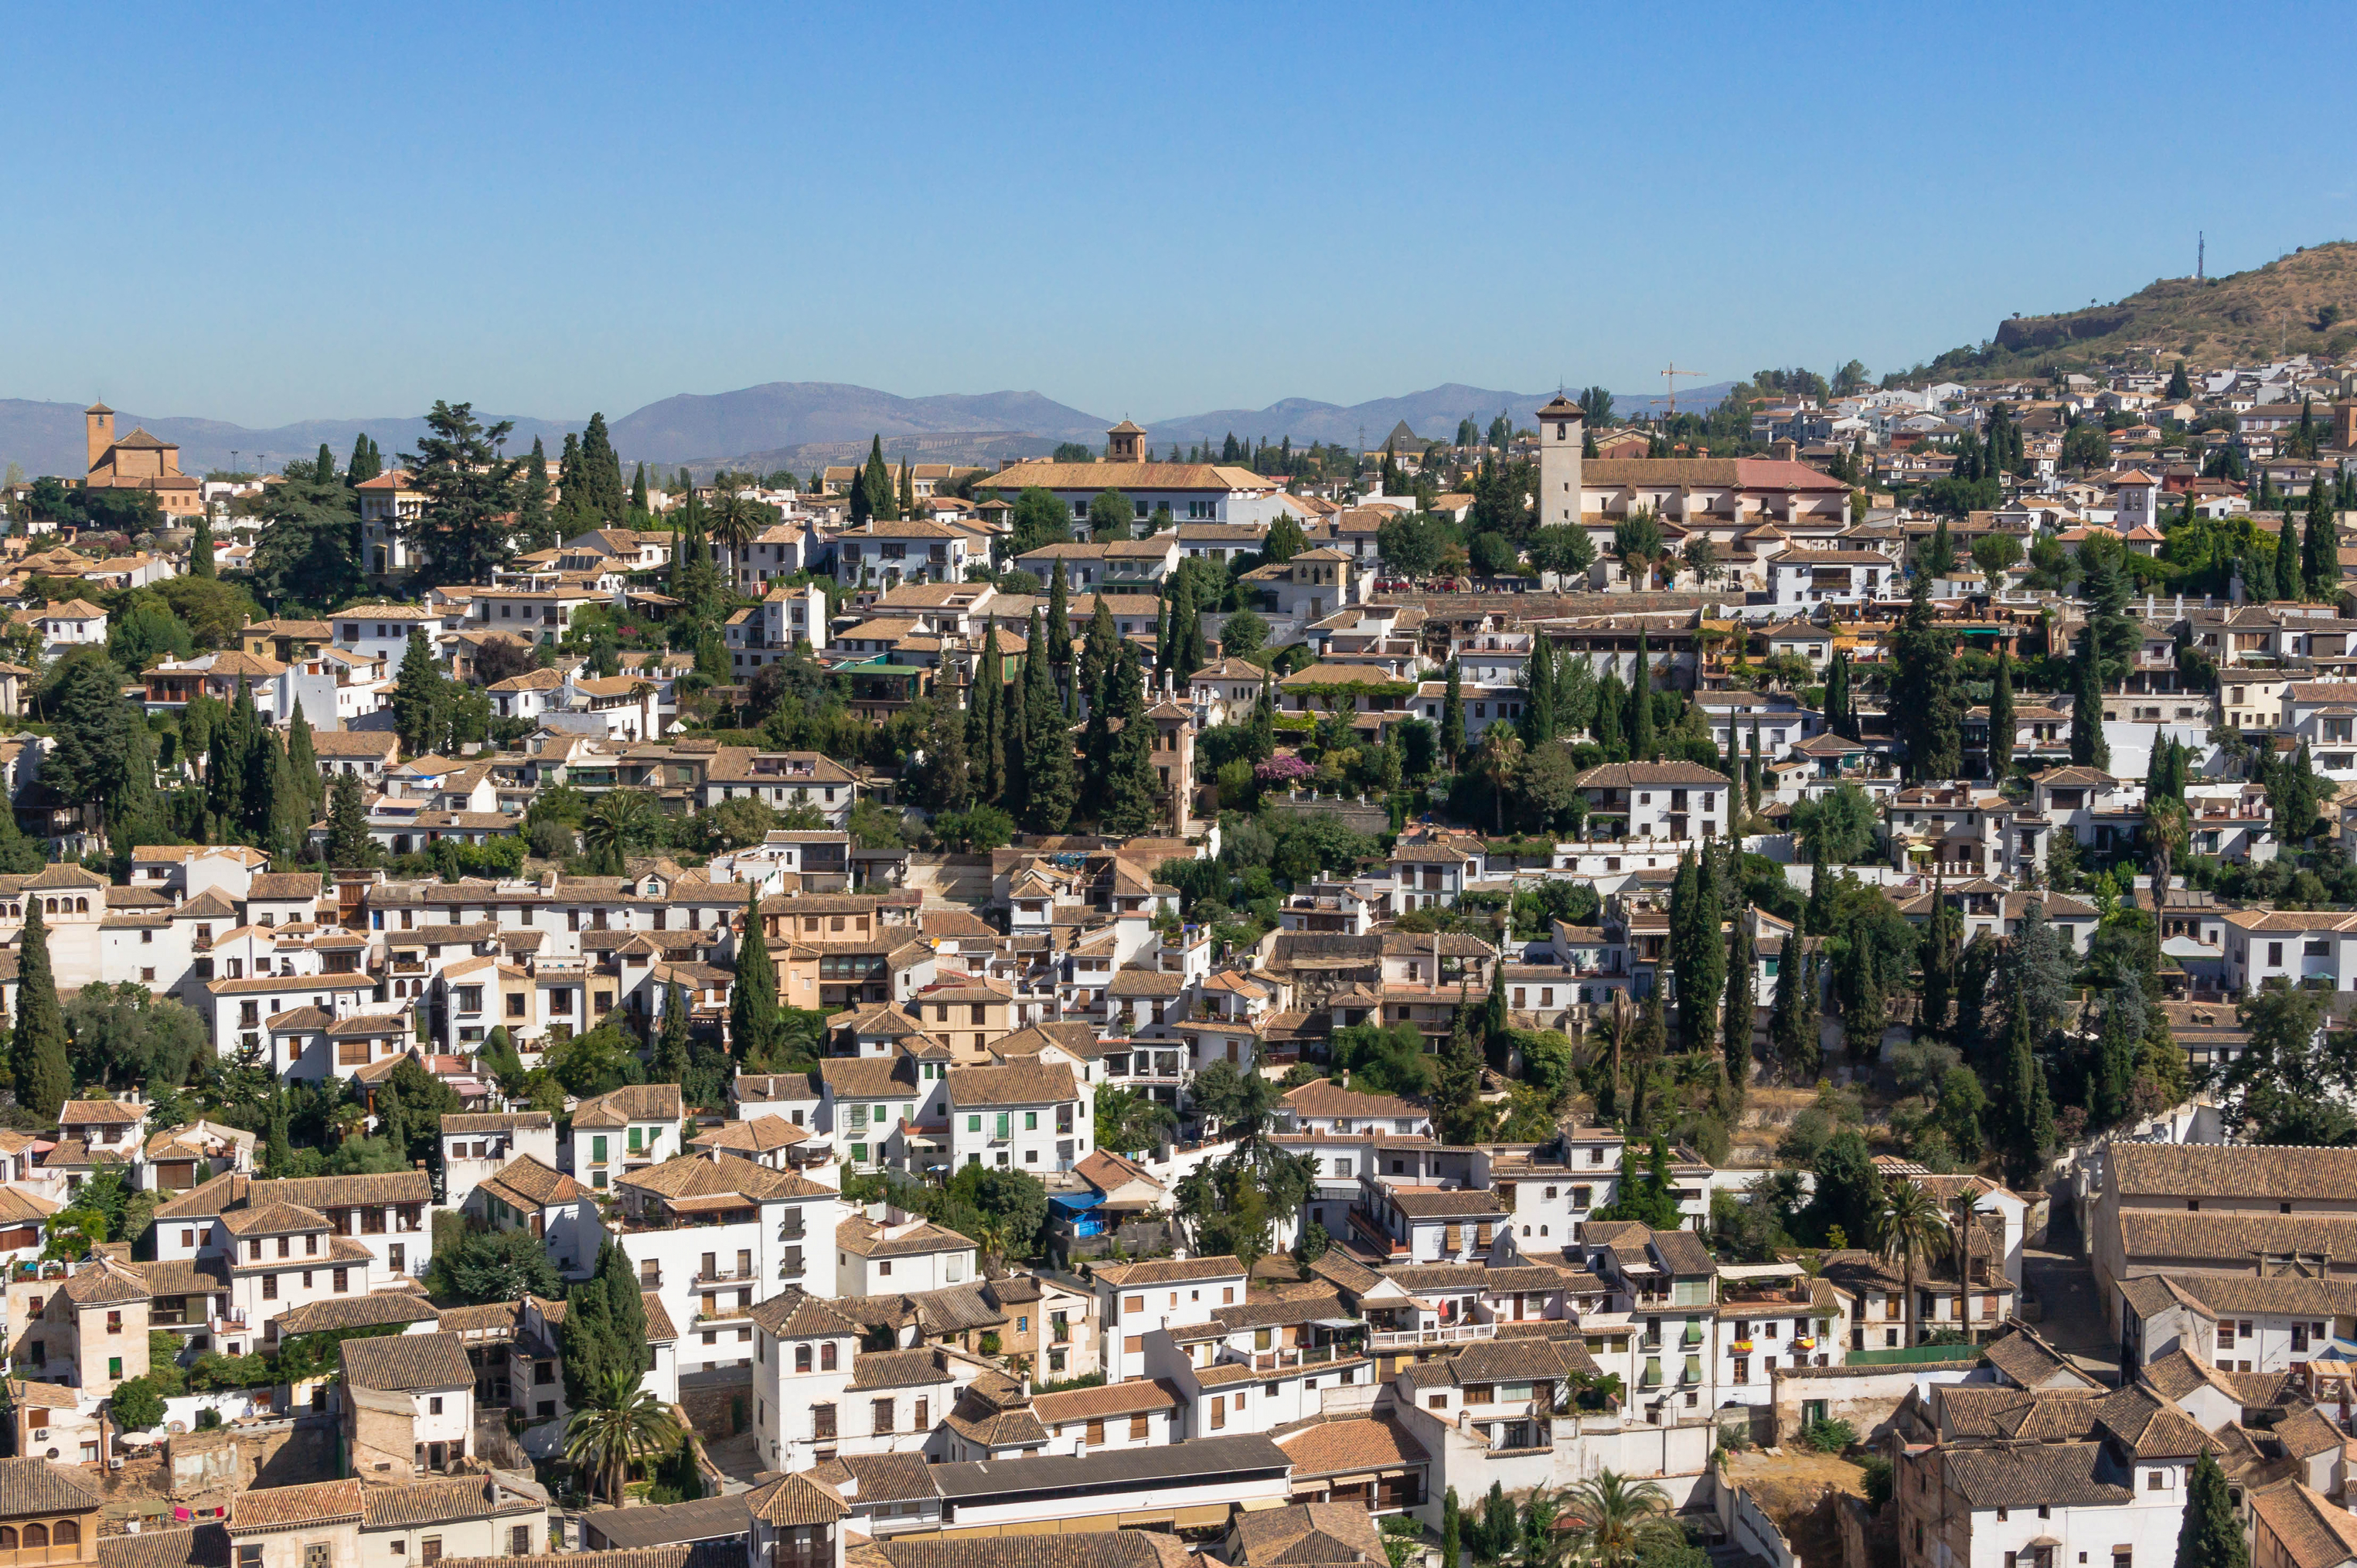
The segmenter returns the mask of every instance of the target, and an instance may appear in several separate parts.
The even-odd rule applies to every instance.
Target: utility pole
[[[2202,284],[2205,279],[2206,259],[2206,232],[2197,231],[2197,285]]]

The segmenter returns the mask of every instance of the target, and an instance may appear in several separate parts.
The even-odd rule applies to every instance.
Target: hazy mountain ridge
[[[179,443],[181,471],[199,475],[232,465],[259,471],[276,471],[293,457],[311,458],[324,440],[340,462],[348,457],[358,435],[365,431],[378,443],[392,464],[399,452],[412,448],[425,428],[422,416],[350,420],[309,420],[270,428],[253,428],[197,416],[151,416],[117,409],[114,426],[118,436],[142,426],[161,439]],[[28,474],[80,477],[86,469],[83,404],[0,398],[0,462],[17,461]],[[587,423],[500,415],[487,419],[513,418],[517,426],[508,449],[527,451],[536,435],[554,456],[566,432],[581,430]]]

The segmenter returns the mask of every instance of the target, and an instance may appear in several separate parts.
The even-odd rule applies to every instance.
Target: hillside
[[[714,394],[678,394],[650,404],[612,422],[613,442],[625,459],[665,463],[708,463],[758,453],[773,456],[803,449],[856,443],[863,449],[872,435],[912,437],[1018,433],[1057,440],[1100,442],[1112,421],[1058,403],[1036,392],[1011,392],[906,397],[847,383],[780,381]],[[930,461],[973,456],[968,451],[921,450]]]
[[[2093,361],[2147,351],[2164,360],[2181,357],[2194,366],[2216,366],[2307,352],[2340,357],[2357,348],[2357,243],[2338,242],[2303,249],[2255,269],[2196,283],[2191,277],[2162,279],[2113,304],[2053,315],[2016,317],[1998,324],[1994,353],[1986,359],[1975,349],[1943,354],[1937,368],[1971,364],[2017,365],[2025,360]]]
[[[271,428],[253,428],[197,416],[154,415],[118,409],[115,428],[123,435],[137,426],[179,445],[181,471],[197,475],[235,464],[246,469],[275,471],[292,457],[309,458],[325,441],[340,462],[349,456],[358,434],[367,432],[393,462],[397,453],[413,447],[425,427],[416,414],[358,420],[310,420]],[[85,469],[84,403],[0,398],[0,463],[16,460],[30,474],[81,475]],[[541,436],[552,456],[560,447],[565,433],[580,429],[587,421],[550,421],[520,416],[490,415],[516,419],[509,450],[528,449],[533,436]]]

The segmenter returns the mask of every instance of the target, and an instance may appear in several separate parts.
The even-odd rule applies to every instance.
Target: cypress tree
[[[1803,930],[1809,936],[1823,936],[1828,934],[1832,927],[1835,873],[1826,865],[1821,845],[1812,848],[1812,881],[1803,917]]]
[[[586,482],[581,472],[580,445],[577,434],[569,432],[565,435],[560,451],[555,506],[561,532],[568,536],[593,525],[587,516],[585,505]]]
[[[1746,910],[1738,906],[1734,909],[1731,951],[1727,962],[1725,1004],[1721,1035],[1722,1050],[1729,1080],[1739,1096],[1748,1085],[1750,1072],[1753,1015],[1755,1004],[1755,953]]]
[[[913,517],[916,510],[910,464],[905,456],[899,471],[899,512],[903,517]]]
[[[1106,703],[1107,696],[1104,683],[1113,670],[1124,642],[1117,636],[1105,595],[1095,595],[1092,614],[1079,663],[1079,687],[1088,703],[1092,715]]]
[[[2228,1481],[2214,1456],[2206,1450],[2199,1455],[2190,1477],[2177,1552],[2176,1568],[2249,1568],[2248,1545],[2231,1497]]]
[[[2078,655],[2073,660],[2074,692],[2070,731],[2071,756],[2074,766],[2104,768],[2108,766],[2108,746],[2103,731],[2101,689],[2097,672],[2094,635],[2092,628],[2083,632]]]
[[[1722,900],[1716,853],[1707,840],[1696,855],[1694,905],[1686,932],[1688,950],[1677,971],[1681,1033],[1689,1050],[1707,1049],[1715,1043],[1726,978],[1727,950],[1722,930]]]
[[[1824,720],[1829,730],[1846,738],[1856,740],[1858,723],[1851,709],[1849,667],[1846,653],[1836,648],[1826,676],[1824,697]]]
[[[339,773],[329,791],[328,856],[332,868],[365,867],[373,858],[373,843],[368,831],[363,793],[357,775]]]
[[[1077,694],[1071,689],[1068,667],[1071,658],[1071,645],[1067,574],[1061,558],[1056,561],[1050,585],[1046,629],[1048,635],[1051,673],[1067,694],[1067,714],[1072,713],[1069,700]]]
[[[310,810],[316,813],[324,804],[326,782],[318,768],[311,728],[297,697],[289,728],[287,753],[296,779],[300,781]]]
[[[890,471],[880,453],[880,434],[871,437],[871,450],[863,475],[867,500],[875,518],[888,521],[899,520],[898,499]]]
[[[520,470],[516,532],[529,549],[546,548],[552,530],[551,490],[543,440],[535,435],[531,453]]]
[[[1998,1117],[1995,1143],[2003,1158],[2009,1184],[2023,1188],[2033,1183],[2056,1136],[2053,1112],[2045,1075],[2033,1048],[2028,1008],[2018,997],[2013,1005],[2003,1094],[1996,1096]]]
[[[636,465],[631,484],[630,502],[634,518],[644,518],[651,515],[651,510],[645,465],[643,461]],[[537,455],[539,443],[535,437],[535,455]]]
[[[612,445],[602,413],[594,412],[579,442],[580,477],[585,489],[585,514],[590,527],[620,521],[625,512],[627,499],[618,455]]]
[[[1033,832],[1050,834],[1062,832],[1076,805],[1077,787],[1071,743],[1047,658],[1041,654],[1039,619],[1035,610],[1030,625],[1031,650],[1026,660],[1026,687],[1023,699],[1023,755],[1025,822]]]
[[[650,1082],[684,1084],[689,1072],[690,1054],[689,1009],[684,992],[675,979],[665,989],[663,1013],[651,1061]]]
[[[1925,574],[1933,578],[1946,578],[1953,573],[1956,559],[1956,553],[1951,538],[1948,521],[1943,515],[1937,521],[1932,537],[1925,552],[1922,564]]]
[[[780,1036],[776,969],[769,954],[760,915],[759,889],[749,889],[741,933],[737,942],[730,1004],[730,1048],[737,1062],[759,1071],[774,1069]]]
[[[1526,681],[1526,697],[1521,726],[1526,746],[1534,747],[1549,743],[1555,736],[1556,725],[1555,664],[1550,641],[1542,632],[1534,635]]]
[[[54,1121],[71,1089],[65,1030],[53,979],[45,928],[38,898],[27,897],[27,913],[20,938],[18,996],[10,1043],[15,1093],[18,1105],[45,1121]]]
[[[336,478],[336,464],[330,448],[325,441],[319,444],[312,467],[316,482],[324,483],[332,482]]]
[[[266,1124],[267,1128],[265,1145],[263,1154],[263,1164],[265,1174],[274,1178],[293,1175],[292,1145],[289,1112],[284,1088],[273,1085]]]
[[[1645,629],[1641,627],[1634,671],[1631,685],[1630,754],[1632,760],[1642,762],[1655,759],[1652,688],[1652,671]]]
[[[242,739],[242,748],[235,762],[241,772],[241,810],[239,821],[248,843],[260,846],[268,845],[275,813],[278,779],[273,748],[274,738],[260,721],[248,686],[242,682],[238,698],[232,708],[232,727]]]
[[[435,743],[442,701],[443,678],[422,628],[413,628],[396,679],[393,704],[397,732],[403,747],[413,757],[429,752]]]
[[[2009,775],[2012,764],[2012,748],[2016,733],[2009,644],[2000,643],[1997,665],[1989,711],[1989,741],[1986,752],[1988,774],[1993,779],[2001,780]]]
[[[1439,739],[1441,751],[1454,769],[1464,746],[1465,733],[1459,661],[1452,656],[1447,667],[1444,699]]]
[[[355,487],[368,479],[378,477],[382,472],[382,456],[374,443],[364,432],[356,435],[351,456],[348,461],[345,471],[345,481],[348,487]]]
[[[1776,982],[1772,997],[1769,1025],[1769,1047],[1772,1058],[1789,1081],[1797,1081],[1800,1069],[1802,976],[1804,962],[1801,934],[1797,931],[1785,940],[1778,958]]]
[[[1623,737],[1623,722],[1627,705],[1624,690],[1616,672],[1609,667],[1597,683],[1595,714],[1592,725],[1593,737],[1607,763],[1626,762],[1630,757]]]
[[[2337,533],[2328,502],[2328,482],[2320,472],[2312,478],[2309,493],[2302,553],[2302,564],[2308,598],[2329,603],[2337,596],[2340,581]]]
[[[1944,876],[1935,880],[1934,900],[1923,952],[1921,1021],[1934,1034],[1945,1035],[1954,990],[1957,929],[1957,915],[1944,897]]]
[[[2276,538],[2275,597],[2287,601],[2297,601],[2305,598],[2305,586],[2297,548],[2298,540],[2288,510],[2283,512]]]
[[[1764,772],[1759,716],[1754,714],[1749,744],[1749,756],[1746,768],[1745,783],[1749,811],[1755,815],[1760,811],[1763,792]]]
[[[1152,832],[1161,821],[1152,759],[1154,727],[1146,716],[1142,671],[1134,643],[1123,643],[1112,681],[1109,705],[1123,727],[1111,739],[1103,785],[1102,831],[1114,836],[1135,836]]]
[[[274,734],[268,736],[267,746],[273,767],[271,812],[266,841],[274,854],[294,861],[305,858],[313,815],[311,796],[294,763],[290,750]]]
[[[1002,714],[1004,699],[1004,664],[994,620],[987,626],[982,649],[976,661],[968,704],[967,746],[975,793],[982,800],[996,803],[1004,802],[1006,780],[1002,735]]]

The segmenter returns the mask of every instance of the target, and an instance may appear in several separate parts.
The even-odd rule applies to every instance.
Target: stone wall
[[[680,1409],[692,1430],[698,1435],[711,1441],[724,1440],[751,1428],[754,1417],[754,1396],[750,1368],[740,1369],[737,1378],[697,1381],[690,1386],[683,1379],[680,1393]]]

